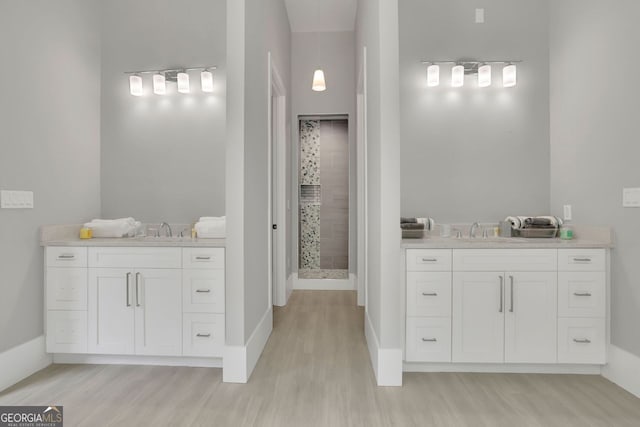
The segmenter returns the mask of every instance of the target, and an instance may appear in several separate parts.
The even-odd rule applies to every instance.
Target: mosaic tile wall
[[[305,203],[300,205],[300,254],[299,265],[300,269],[320,269],[320,205],[316,203]],[[300,174],[299,181],[300,185],[320,185],[320,121],[300,121]]]

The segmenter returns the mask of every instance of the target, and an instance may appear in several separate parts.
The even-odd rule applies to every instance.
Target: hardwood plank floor
[[[363,309],[356,307],[356,293],[341,291],[295,291],[287,307],[275,308],[273,333],[248,384],[224,384],[220,369],[139,366],[53,365],[0,394],[0,405],[57,403],[64,406],[66,426],[364,426],[506,426],[566,427],[571,426],[640,426],[640,400],[599,376],[509,374],[407,373],[402,388],[376,388],[363,333]]]

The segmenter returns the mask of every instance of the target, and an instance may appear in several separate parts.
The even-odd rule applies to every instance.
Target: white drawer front
[[[87,267],[87,247],[46,247],[46,265],[49,267]]]
[[[222,357],[224,348],[225,338],[225,319],[224,314],[205,314],[185,313],[183,316],[183,356],[190,356],[217,357]]]
[[[225,265],[225,248],[183,248],[183,268],[198,269],[223,269]]]
[[[435,250],[409,249],[406,252],[407,271],[451,271],[451,250]]]
[[[431,318],[409,317],[407,320],[407,326],[406,353],[405,357],[407,362],[451,362],[451,318]]]
[[[407,316],[447,317],[451,315],[451,300],[452,274],[449,272],[409,272],[407,275]]]
[[[558,272],[558,313],[560,317],[599,317],[604,318],[606,314],[606,276],[605,272]]]
[[[553,249],[461,249],[453,251],[453,271],[511,271],[515,272],[524,271],[530,272],[539,271],[557,271],[557,250]]]
[[[46,349],[47,353],[87,353],[87,311],[47,311]]]
[[[605,271],[605,249],[558,249],[558,267],[559,271]]]
[[[183,270],[183,278],[182,282],[183,290],[183,311],[194,313],[225,313],[225,279],[224,270]]]
[[[558,363],[606,364],[605,323],[605,319],[589,318],[560,318],[558,325]]]
[[[114,268],[182,268],[182,255],[181,248],[159,248],[155,247],[151,248],[139,247],[109,247],[105,248],[89,248],[89,267]]]
[[[59,268],[52,267],[47,268],[46,277],[47,310],[87,310],[87,294],[88,272],[87,268]]]

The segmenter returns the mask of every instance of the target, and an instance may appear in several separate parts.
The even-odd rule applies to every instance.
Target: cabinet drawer
[[[183,316],[183,356],[222,357],[225,340],[225,319],[224,314],[207,314],[185,313]]]
[[[605,271],[605,249],[558,249],[558,267],[559,271]]]
[[[406,351],[405,359],[409,362],[451,362],[451,318],[431,318],[409,317],[407,320],[407,328]]]
[[[407,316],[446,317],[451,316],[451,286],[452,274],[449,272],[409,272],[407,275]]]
[[[46,301],[48,310],[87,310],[87,294],[88,272],[87,268],[59,268],[51,267],[47,268],[46,279]]]
[[[406,252],[407,271],[451,271],[451,250],[433,250],[409,249]]]
[[[109,247],[105,248],[89,248],[89,267],[116,268],[182,268],[182,255],[181,248],[159,248],[155,247],[151,248],[137,247]]]
[[[183,295],[183,311],[194,313],[225,313],[225,281],[224,270],[184,270],[182,283]]]
[[[87,311],[47,311],[47,317],[46,340],[46,349],[47,353],[87,353]]]
[[[558,333],[558,363],[566,363],[606,364],[605,320],[593,318],[560,318],[558,324],[559,328]]]
[[[87,267],[87,247],[46,247],[46,265],[49,267]]]
[[[558,272],[558,312],[560,317],[599,317],[604,318],[606,314],[606,297],[605,293],[606,285],[606,277],[605,272]]]
[[[225,265],[225,248],[184,248],[182,253],[183,261],[183,268],[198,269],[223,269]]]
[[[511,271],[515,272],[524,271],[534,272],[535,271],[557,271],[557,250],[553,249],[461,249],[453,251],[453,267],[454,271]]]

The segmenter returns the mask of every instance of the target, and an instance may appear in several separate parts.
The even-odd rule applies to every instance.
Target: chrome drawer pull
[[[504,293],[504,278],[503,276],[499,276],[500,282],[500,288],[499,307],[499,313],[503,313],[504,309],[503,305]]]
[[[128,272],[126,275],[126,305],[127,307],[131,307],[130,296],[130,280],[132,273]]]
[[[437,342],[437,339],[435,338],[422,338],[422,341],[425,342]]]
[[[424,293],[423,291],[422,295],[424,296],[435,297],[439,295],[436,293]]]
[[[61,260],[70,260],[75,259],[75,255],[71,254],[61,254],[63,255],[59,255],[57,258]]]
[[[593,260],[590,258],[575,258],[575,257],[573,258],[574,262],[590,262]]]
[[[212,258],[209,256],[198,256],[197,255],[196,260],[209,260]]]
[[[208,338],[212,335],[210,334],[202,334],[199,333],[195,336],[199,337]]]
[[[212,291],[209,289],[200,289],[196,290],[196,293],[209,293]]]
[[[583,297],[590,297],[593,295],[590,293],[586,292],[584,293],[576,292],[575,291],[574,296]]]
[[[587,339],[578,339],[574,338],[573,341],[577,343],[584,344],[590,344],[591,342],[591,340]]]
[[[514,311],[514,276],[509,276],[510,280],[510,310],[509,310],[512,314]]]
[[[439,260],[436,258],[422,258],[422,262],[436,262]]]

